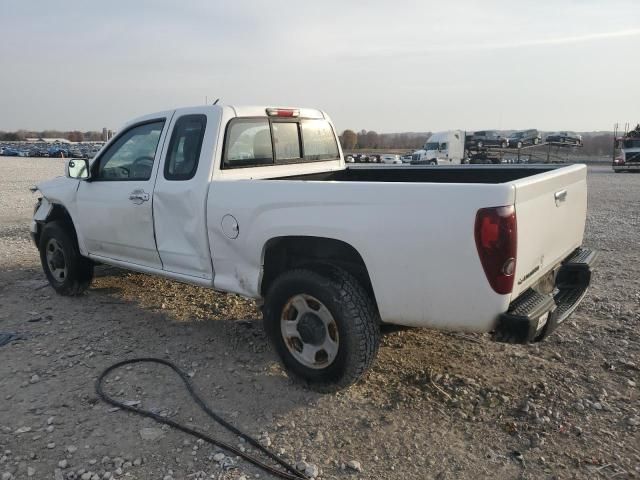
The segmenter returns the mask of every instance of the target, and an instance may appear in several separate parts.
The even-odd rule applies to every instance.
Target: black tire
[[[433,166],[438,165],[437,160],[430,160],[428,163]]]
[[[518,149],[522,148],[523,144],[520,140],[517,144],[517,147]]]
[[[539,139],[537,137],[533,139],[533,144],[536,145],[539,143]]]
[[[41,232],[39,247],[41,263],[45,274],[50,284],[58,294],[66,296],[76,296],[82,294],[89,286],[93,278],[93,263],[80,254],[75,237],[64,223],[54,221],[46,224]],[[57,249],[63,254],[61,260],[64,265],[64,274],[53,274],[59,270],[47,259],[47,250],[52,248]],[[59,264],[54,265],[59,268]]]
[[[282,363],[290,376],[303,383],[311,389],[322,392],[334,392],[354,384],[367,372],[377,354],[380,340],[379,315],[372,299],[355,277],[341,269],[323,264],[318,270],[299,269],[288,271],[280,275],[271,286],[266,296],[263,312],[265,329]],[[304,294],[319,300],[329,311],[335,321],[339,340],[335,359],[324,368],[313,368],[305,365],[293,356],[285,342],[281,327],[281,319],[290,301],[295,297]]]
[[[507,142],[503,141],[500,143],[500,147],[504,149],[505,148],[507,148]]]

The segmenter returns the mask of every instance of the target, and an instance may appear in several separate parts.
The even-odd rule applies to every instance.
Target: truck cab
[[[615,172],[640,172],[640,124],[636,129],[629,132],[625,135],[614,139],[614,155],[612,167]]]
[[[464,132],[457,130],[433,133],[427,140],[422,149],[418,150],[413,153],[412,163],[416,165],[424,164],[429,165],[453,165],[466,163],[465,138]]]

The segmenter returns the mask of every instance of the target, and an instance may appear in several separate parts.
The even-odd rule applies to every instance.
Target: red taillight
[[[508,294],[512,292],[516,265],[517,243],[517,223],[515,209],[513,205],[481,209],[477,212],[475,224],[475,240],[480,259],[486,276],[493,290],[500,294]]]
[[[266,112],[268,116],[287,117],[299,117],[299,110],[297,109],[270,108],[269,108],[267,107]]]

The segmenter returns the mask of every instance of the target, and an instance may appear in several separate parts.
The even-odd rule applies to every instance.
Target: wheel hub
[[[332,314],[326,306],[316,298],[307,294],[296,294],[286,303],[281,313],[281,332],[286,348],[296,361],[309,368],[321,369],[330,365],[337,357],[339,346],[338,326]]]
[[[55,238],[51,238],[47,243],[46,248],[46,261],[51,275],[56,282],[60,283],[64,282],[67,275],[67,271],[66,262],[63,249],[59,242]]]
[[[64,268],[65,264],[65,261],[64,256],[60,250],[57,250],[53,253],[51,263],[53,268],[56,269],[60,268]]]
[[[323,322],[318,315],[312,312],[307,312],[303,314],[298,322],[297,330],[303,343],[308,343],[317,346],[323,343],[327,334],[327,330]]]

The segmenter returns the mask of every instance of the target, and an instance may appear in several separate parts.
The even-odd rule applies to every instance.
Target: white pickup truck
[[[215,105],[166,111],[139,118],[128,124],[92,160],[72,159],[67,162],[66,175],[37,185],[41,195],[36,206],[31,231],[49,282],[60,295],[80,295],[91,283],[94,263],[103,263],[262,300],[265,329],[288,372],[317,390],[334,390],[348,386],[363,376],[377,353],[381,323],[491,333],[496,340],[523,343],[542,340],[575,309],[587,290],[596,253],[581,247],[587,206],[586,166],[453,166],[449,167],[361,166],[346,168],[333,125],[324,111],[300,108],[240,107]]]

